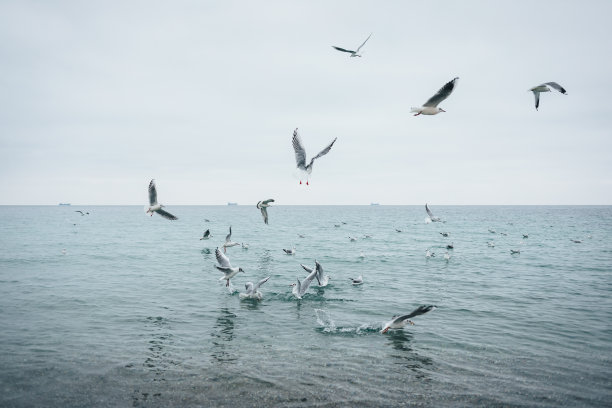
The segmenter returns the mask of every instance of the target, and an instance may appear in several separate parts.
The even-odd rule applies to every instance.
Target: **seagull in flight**
[[[85,212],[84,214],[84,212],[80,210],[76,210],[75,212],[77,212],[81,214],[81,216],[88,215],[89,215],[89,212]]]
[[[148,189],[149,195],[149,202],[150,204],[146,211],[147,214],[150,213],[152,217],[154,212],[155,212],[167,219],[172,220],[177,220],[178,218],[162,209],[164,206],[157,202],[157,194],[155,182],[153,178],[150,182]]]
[[[372,33],[371,33],[361,45],[355,51],[351,50],[349,50],[339,47],[335,46],[331,46],[335,49],[342,52],[351,53],[350,57],[363,57],[359,53],[360,50],[365,44],[369,39],[371,37]]]
[[[271,206],[270,205],[269,203],[274,202],[274,199],[269,199],[267,200],[259,201],[256,206],[257,208],[261,210],[261,213],[265,224],[268,224],[268,218],[267,207]]]
[[[312,171],[312,167],[315,159],[319,158],[327,154],[330,150],[337,139],[336,138],[326,147],[315,156],[311,159],[308,165],[306,163],[306,152],[304,148],[300,137],[298,133],[298,128],[295,128],[293,135],[292,142],[295,153],[297,168],[306,173],[306,184],[309,185],[308,178]],[[300,179],[300,185],[302,182]]]
[[[535,102],[535,107],[537,111],[539,106],[540,92],[551,92],[551,88],[556,90],[563,94],[567,94],[566,90],[562,86],[555,82],[549,82],[542,84],[528,90],[534,92]]]
[[[225,242],[223,245],[224,253],[225,253],[227,248],[240,245],[239,243],[231,241],[232,232],[232,228],[230,225],[229,229],[229,233],[226,237]]]
[[[263,296],[259,289],[260,286],[268,281],[271,277],[266,277],[258,282],[255,286],[252,282],[247,282],[245,285],[246,292],[239,295],[240,299],[247,299],[245,298],[252,299],[261,300]]]
[[[414,325],[414,323],[409,319],[416,316],[424,314],[436,308],[436,306],[432,305],[422,305],[409,314],[401,316],[396,316],[390,321],[386,323],[381,331],[382,334],[386,333],[390,329],[395,329],[402,328],[408,324]]]
[[[323,275],[323,269],[321,265],[318,261],[315,260],[315,267],[314,269],[306,266],[302,264],[300,264],[304,270],[305,270],[309,273],[313,273],[313,270],[317,272],[315,276],[317,280],[320,287],[324,287],[328,285],[330,279],[329,275]]]
[[[215,265],[217,269],[223,272],[225,274],[218,280],[227,280],[226,287],[229,287],[229,283],[231,278],[232,278],[240,272],[244,272],[243,268],[236,267],[232,267],[230,263],[229,258],[220,251],[219,248],[216,248],[215,253],[217,261],[220,265]]]
[[[210,230],[208,228],[203,234],[202,238],[199,239],[202,240],[207,240],[211,237],[213,236],[210,234]]]
[[[432,222],[439,222],[442,220],[438,217],[435,217],[429,208],[427,203],[426,202],[425,208],[427,213],[429,217]]]
[[[457,77],[445,84],[439,91],[420,107],[412,107],[410,112],[415,113],[414,117],[422,114],[425,115],[435,115],[441,112],[447,112],[442,109],[437,107],[439,103],[440,103],[450,96],[454,89],[459,78]]]

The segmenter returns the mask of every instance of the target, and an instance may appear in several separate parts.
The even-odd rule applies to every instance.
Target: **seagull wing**
[[[354,53],[355,51],[348,50],[340,47],[335,46],[331,46],[334,48],[339,51],[350,53]]]
[[[270,279],[270,277],[267,277],[261,280],[256,284],[255,284],[253,288],[253,292],[257,291],[261,285],[262,285]]]
[[[203,237],[206,238],[210,236],[210,230],[208,229],[204,232]]]
[[[215,253],[217,261],[222,268],[231,268],[231,265],[228,257],[219,250],[219,248],[216,248]]]
[[[325,155],[329,152],[336,141],[337,140],[337,136],[332,142],[315,156],[312,158],[309,164],[311,167],[315,159],[319,158]]]
[[[250,295],[251,294],[254,292],[253,285],[253,283],[251,282],[247,282],[245,285],[246,293]]]
[[[318,271],[314,270],[305,278],[303,282],[301,282],[300,292],[299,292],[301,297],[306,291],[315,277]]]
[[[261,207],[260,210],[265,224],[268,224],[268,215],[266,207]]]
[[[404,321],[413,317],[424,314],[436,308],[436,306],[432,305],[422,305],[417,308],[412,312],[409,314],[397,317],[394,320],[394,322],[399,322]]]
[[[555,82],[548,82],[544,84],[552,87],[563,94],[566,94],[566,91],[562,86]]]
[[[276,201],[273,199],[270,199],[262,201],[262,203],[266,205],[270,203]]]
[[[293,134],[292,142],[295,153],[296,162],[299,169],[305,170],[306,166],[306,152],[304,148],[300,137],[298,133],[298,129],[296,128]]]
[[[300,264],[304,270],[306,270],[309,274],[313,272],[313,268],[308,267],[302,264]]]
[[[427,107],[435,107],[449,96],[453,91],[456,86],[456,83],[459,78],[457,77],[447,83],[433,96],[422,106]]]
[[[538,109],[539,105],[540,96],[540,92],[538,91],[531,91],[534,93],[535,101],[535,106],[536,110]]]
[[[229,228],[229,233],[226,237],[225,242],[227,243],[231,242],[231,237],[232,233],[231,226]]]
[[[357,48],[356,52],[357,54],[360,50],[365,44],[369,39],[370,38],[372,34],[370,34],[364,42]]]
[[[432,220],[434,217],[433,213],[432,213],[427,204],[426,203],[425,208],[427,213]]]
[[[153,178],[150,182],[148,189],[149,195],[149,202],[151,206],[153,206],[157,204],[157,193],[156,188],[155,181]]]
[[[315,269],[317,273],[316,276],[318,282],[320,286],[321,284],[321,280],[323,280],[323,269],[321,265],[315,259]]]
[[[164,210],[160,209],[155,211],[163,217],[169,220],[177,220],[178,218]]]

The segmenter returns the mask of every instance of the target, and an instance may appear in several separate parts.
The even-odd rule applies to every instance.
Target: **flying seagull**
[[[372,34],[370,34],[362,44],[355,51],[351,50],[349,50],[339,47],[335,46],[331,46],[335,49],[342,52],[351,53],[350,57],[362,57],[362,55],[358,54],[360,50],[365,44],[368,41]]]
[[[223,243],[224,253],[225,253],[227,248],[235,246],[240,245],[239,243],[231,241],[232,232],[232,228],[230,225],[229,229],[229,233],[226,237],[224,245]]]
[[[89,215],[89,212],[85,212],[84,214],[84,212],[80,210],[76,210],[75,212],[77,212],[81,214],[81,216],[88,215]]]
[[[548,82],[534,87],[529,90],[533,92],[535,97],[535,107],[538,111],[539,104],[540,92],[551,92],[551,87],[563,94],[567,94],[565,89],[562,86],[555,82]]]
[[[416,316],[424,314],[436,308],[436,306],[432,305],[422,305],[409,314],[401,316],[394,317],[391,321],[387,322],[381,331],[382,334],[386,333],[390,329],[394,329],[401,328],[409,324],[414,325],[414,323],[409,319]]]
[[[211,236],[210,231],[208,228],[203,234],[202,238],[199,239],[202,240],[208,240],[212,235]]]
[[[429,208],[427,203],[426,202],[425,208],[427,213],[429,217],[432,222],[437,222],[441,221],[439,217],[435,217]]]
[[[154,212],[155,212],[167,219],[172,220],[177,220],[178,218],[162,209],[164,206],[157,202],[157,194],[155,182],[153,178],[150,182],[148,189],[149,195],[149,202],[150,204],[146,211],[147,214],[150,213],[152,217]]]
[[[216,248],[215,253],[217,261],[220,265],[215,265],[217,269],[223,272],[225,274],[218,280],[227,280],[226,287],[229,287],[229,283],[230,279],[240,272],[244,272],[243,268],[236,267],[232,267],[230,263],[229,258],[220,251],[219,248]]]
[[[317,280],[320,287],[324,287],[328,285],[330,279],[329,275],[323,275],[323,269],[321,265],[318,261],[315,260],[315,266],[314,270],[318,273],[315,276]],[[305,270],[309,273],[312,273],[313,269],[302,264],[300,264],[304,270]]]
[[[315,269],[305,278],[303,282],[300,282],[299,278],[297,278],[297,284],[292,284],[293,288],[292,293],[300,300],[306,292],[312,281],[318,273],[316,269]]]
[[[298,128],[296,128],[293,134],[292,142],[295,153],[297,168],[301,170],[306,173],[306,184],[309,185],[308,178],[312,171],[312,167],[315,159],[323,156],[328,153],[337,139],[336,138],[326,147],[310,160],[310,164],[306,165],[306,152],[304,148],[300,137],[298,133]],[[300,185],[302,182],[300,179]]]
[[[415,113],[414,117],[422,114],[425,115],[435,115],[441,112],[446,112],[446,111],[436,106],[450,96],[456,86],[457,81],[459,78],[457,77],[445,84],[439,91],[420,107],[412,107],[410,112]]]
[[[246,299],[244,298],[252,299],[261,300],[263,296],[261,292],[258,290],[261,285],[268,281],[271,277],[266,277],[258,282],[255,286],[252,282],[247,282],[245,285],[246,292],[239,295],[240,299]]]
[[[261,210],[261,213],[263,217],[265,225],[266,224],[268,224],[268,218],[267,207],[271,206],[270,205],[269,203],[274,202],[274,199],[269,199],[267,200],[259,201],[256,206],[257,208]]]

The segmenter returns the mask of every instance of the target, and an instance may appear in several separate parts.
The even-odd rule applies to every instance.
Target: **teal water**
[[[270,225],[264,225],[260,213],[254,206],[175,206],[166,208],[180,218],[176,222],[145,216],[141,206],[107,207],[0,207],[0,387],[0,406],[432,406],[528,406],[540,407],[611,406],[612,399],[612,207],[521,207],[433,206],[433,212],[448,222],[426,224],[423,206],[277,206],[269,209]],[[234,241],[249,243],[248,251],[236,246],[227,250],[232,263],[247,271],[233,279],[233,294],[224,285],[214,265],[214,248],[222,244],[231,224]],[[298,264],[313,265],[315,257],[332,279],[326,288],[312,287],[301,301],[292,296],[290,284],[306,275]],[[437,304],[436,310],[413,319],[417,325],[380,335],[382,324],[396,314],[408,313],[421,304]],[[238,299],[245,282],[268,276],[261,302]],[[449,241],[455,243],[448,263],[442,256]],[[348,278],[363,275],[364,285],[352,286]],[[207,227],[214,236],[208,241],[198,240]],[[295,256],[285,255],[281,248],[297,247]],[[427,247],[438,255],[426,260]],[[87,217],[74,212],[80,209],[91,212]],[[520,255],[510,255],[510,249],[520,249]]]

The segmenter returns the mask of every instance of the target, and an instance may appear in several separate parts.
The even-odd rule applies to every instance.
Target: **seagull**
[[[435,115],[441,112],[447,112],[442,109],[437,107],[437,105],[446,99],[453,91],[456,86],[456,83],[459,78],[457,77],[445,84],[439,91],[420,107],[412,107],[410,112],[416,112],[414,116],[422,115]]]
[[[520,250],[518,250],[510,249],[510,253],[513,255],[516,254],[520,254]]]
[[[295,153],[297,168],[301,170],[306,173],[306,184],[309,185],[308,178],[312,171],[312,167],[315,159],[319,158],[327,154],[330,150],[337,139],[336,138],[326,147],[315,156],[311,159],[308,165],[306,163],[306,152],[303,146],[303,144],[298,133],[298,128],[296,128],[293,134],[292,142]],[[300,185],[302,182],[300,179]]]
[[[535,97],[535,107],[538,111],[539,104],[540,92],[551,92],[551,87],[563,94],[567,94],[565,89],[562,86],[555,82],[549,82],[536,86],[528,90],[533,92]]]
[[[444,255],[444,259],[447,261],[449,261],[451,257],[451,256],[448,252],[447,250],[446,253]]]
[[[446,248],[449,249],[454,249],[454,242],[450,243],[452,244],[447,244]]]
[[[400,233],[403,231],[401,229],[395,228],[396,232]]]
[[[488,242],[487,245],[489,247],[495,247],[495,243],[492,241],[490,242]]]
[[[350,50],[345,49],[340,47],[335,46],[331,46],[335,49],[339,51],[349,53],[351,54],[350,57],[361,57],[363,56],[358,54],[360,50],[365,44],[369,39],[371,37],[372,33],[371,33],[362,44],[358,47],[356,51]]]
[[[334,227],[338,228],[342,225],[339,224],[334,224]]]
[[[348,239],[352,242],[358,241],[357,240],[357,238],[356,237],[348,236]]]
[[[240,299],[252,299],[261,300],[263,296],[261,292],[258,290],[261,285],[268,281],[271,277],[266,277],[258,282],[255,286],[252,282],[247,282],[245,285],[246,292],[239,295]]]
[[[571,239],[569,240],[575,243],[582,243],[582,240],[575,239]]]
[[[241,243],[242,250],[243,249],[248,250],[249,248],[249,244],[247,243]]]
[[[232,232],[232,228],[230,225],[229,229],[229,233],[226,237],[225,242],[223,245],[224,253],[225,253],[227,248],[235,246],[240,245],[240,244],[236,242],[232,242],[231,239]]]
[[[353,285],[359,285],[363,283],[363,280],[362,275],[360,275],[356,278],[349,278],[352,282]]]
[[[359,258],[364,259],[366,257],[363,251],[361,251],[359,257]]]
[[[316,276],[315,276],[317,280],[320,287],[324,287],[328,285],[330,279],[329,275],[323,275],[323,269],[321,265],[318,261],[315,260],[315,267],[314,269],[306,266],[302,264],[300,264],[303,268],[305,270],[310,274],[313,270],[317,272]]]
[[[401,316],[394,316],[392,320],[386,323],[381,331],[382,334],[386,333],[390,329],[394,329],[401,328],[409,324],[414,325],[414,323],[409,319],[416,316],[424,314],[436,308],[436,305],[422,305],[417,308],[409,314]]]
[[[372,238],[372,235],[370,234],[365,234],[363,238],[364,239],[368,239]]]
[[[84,214],[84,212],[80,210],[76,210],[75,212],[77,212],[81,214],[81,216],[88,215],[89,215],[89,212],[85,212]]]
[[[227,280],[226,287],[229,287],[229,280],[233,277],[240,272],[244,272],[243,268],[236,267],[232,267],[229,260],[227,256],[222,253],[217,247],[215,253],[217,261],[219,264],[219,266],[215,265],[217,269],[223,272],[225,274],[218,280]]]
[[[427,203],[426,202],[425,208],[427,213],[429,217],[432,222],[437,222],[441,221],[439,217],[435,217],[429,208]]]
[[[294,255],[296,252],[295,246],[293,246],[292,249],[283,249],[284,252],[288,255]]]
[[[207,240],[211,237],[213,236],[210,234],[210,230],[208,228],[203,234],[202,238],[199,239],[202,240]]]
[[[297,234],[299,238],[305,238],[305,235],[303,234]]]
[[[157,194],[155,182],[153,178],[150,182],[148,190],[149,194],[149,201],[150,205],[147,209],[146,214],[150,213],[152,217],[154,212],[156,212],[163,217],[170,220],[177,220],[178,218],[162,209],[165,206],[158,204],[157,199]]]
[[[449,235],[449,233],[447,232],[440,232],[440,234],[444,237],[448,237]]]
[[[299,299],[301,299],[307,290],[313,280],[317,274],[317,270],[315,269],[305,278],[303,282],[300,282],[299,278],[297,278],[297,284],[292,284],[293,288],[292,293]]]
[[[525,239],[529,237],[529,235],[527,234],[523,234],[523,238],[525,238]]]
[[[265,225],[266,224],[268,224],[268,218],[267,207],[270,207],[269,203],[274,202],[274,199],[267,199],[269,200],[259,201],[256,206],[256,207],[261,210],[261,213],[263,217]]]
[[[493,233],[493,234],[497,232],[493,229],[488,229],[488,232]]]
[[[425,254],[426,258],[435,257],[435,253],[434,252],[430,252],[430,251],[431,250],[427,249]]]

